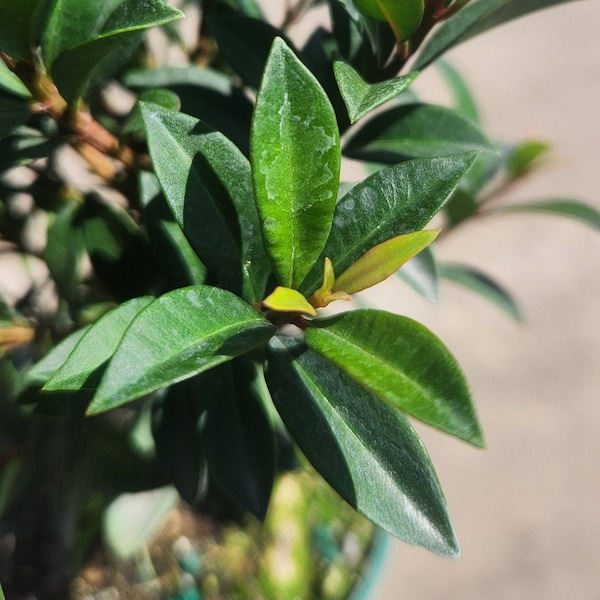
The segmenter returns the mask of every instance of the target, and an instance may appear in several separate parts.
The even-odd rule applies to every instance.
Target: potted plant
[[[516,316],[518,310],[506,292],[484,275],[459,265],[437,266],[430,246],[435,239],[487,210],[491,182],[513,183],[531,170],[547,146],[535,141],[500,148],[478,127],[460,77],[445,66],[452,87],[464,100],[453,109],[421,102],[409,87],[419,74],[459,42],[508,20],[560,1],[329,0],[331,29],[317,28],[299,50],[286,31],[316,3],[301,1],[290,7],[280,28],[268,22],[254,0],[193,3],[175,9],[160,1],[4,0],[0,37],[0,168],[3,173],[0,230],[7,254],[31,279],[24,292],[2,300],[0,377],[3,391],[1,501],[6,566],[0,576],[11,597],[34,591],[39,598],[63,597],[75,568],[84,564],[101,526],[114,550],[136,554],[136,573],[152,581],[155,565],[146,542],[178,499],[222,517],[251,515],[250,532],[267,531],[256,571],[245,571],[249,597],[310,594],[310,589],[278,591],[265,568],[269,547],[284,518],[309,507],[306,492],[329,514],[341,510],[308,467],[294,480],[283,474],[299,464],[309,464],[347,504],[383,530],[442,555],[458,556],[459,547],[433,466],[407,415],[480,448],[485,443],[465,377],[450,351],[431,331],[409,318],[370,307],[327,312],[398,271],[420,294],[433,296],[440,275],[476,289]],[[598,225],[599,214],[582,203],[549,201],[513,208],[555,212]],[[303,533],[288,548],[320,546],[323,559],[340,540],[317,517],[309,542]],[[339,183],[342,155],[361,161],[369,174],[356,184]],[[179,561],[194,581],[203,578],[195,549],[179,545]],[[153,44],[142,34],[162,25],[164,37]],[[77,154],[87,166],[85,177],[73,175]],[[268,510],[276,486],[284,487],[283,499]],[[299,557],[301,581],[310,563]],[[171,594],[199,594],[192,585]],[[435,216],[443,227],[425,229]],[[364,532],[364,520],[347,526]],[[192,34],[178,26],[190,22]]]

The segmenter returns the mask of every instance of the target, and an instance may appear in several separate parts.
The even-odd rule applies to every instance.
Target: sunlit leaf
[[[312,316],[316,316],[316,310],[306,299],[301,293],[293,289],[280,286],[277,286],[273,292],[263,300],[263,305],[269,309],[282,312],[290,312],[304,314]]]

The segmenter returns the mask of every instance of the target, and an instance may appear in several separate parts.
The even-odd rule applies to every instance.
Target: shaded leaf
[[[484,446],[483,437],[474,410],[468,385],[458,363],[443,344],[426,328],[409,318],[377,310],[365,309],[350,312],[330,318],[313,320],[306,334],[306,341],[309,346],[338,366],[354,379],[397,408],[428,424],[477,446]]]
[[[36,12],[42,0],[3,0],[2,5],[2,17],[0,20],[0,49],[10,55],[20,59],[29,59],[32,51],[33,39],[33,29]]]
[[[3,61],[0,61],[0,90],[11,94],[21,98],[31,99],[31,95],[28,89],[17,75],[12,71],[8,67]]]
[[[431,302],[437,302],[439,293],[439,280],[437,264],[432,250],[428,247],[414,257],[401,268],[397,273],[400,278],[422,296]]]
[[[423,16],[424,10],[424,0],[354,0],[357,7],[363,12],[370,17],[387,22],[393,30],[395,38],[399,42],[406,41],[419,25]]]
[[[355,122],[359,119],[406,89],[417,77],[419,73],[414,73],[373,84],[369,84],[348,64],[341,60],[335,60],[333,64],[334,73],[341,93],[348,111],[351,123]]]
[[[258,94],[251,132],[251,157],[256,203],[260,216],[265,247],[281,286],[296,288],[320,254],[329,233],[338,189],[340,165],[339,135],[334,112],[327,97],[313,76],[280,38],[273,45]]]
[[[417,70],[421,70],[446,51],[464,41],[491,28],[534,11],[565,3],[572,0],[474,0],[460,10],[447,21],[431,36],[423,47],[413,66]]]
[[[385,530],[410,543],[420,545],[440,554],[455,556],[460,552],[451,526],[442,492],[431,462],[419,438],[402,414],[372,394],[319,355],[283,337],[271,340],[268,356],[266,378],[276,407],[294,439],[308,459],[326,480],[348,503]]]
[[[39,158],[48,156],[61,142],[57,139],[49,139],[41,135],[38,131],[25,127],[21,127],[8,136],[0,141],[0,173],[5,171],[10,168],[28,164]]]
[[[571,218],[579,221],[595,229],[600,230],[600,211],[588,204],[577,200],[558,198],[510,205],[495,209],[494,212],[499,213],[514,213],[521,212],[544,213]]]
[[[456,263],[440,263],[439,268],[440,276],[464,287],[472,291],[486,299],[502,310],[516,321],[521,322],[523,319],[520,309],[508,292],[486,274],[472,267]]]
[[[438,60],[435,64],[445,81],[453,98],[454,110],[459,114],[477,124],[480,124],[479,112],[474,98],[467,84],[459,71],[446,60]]]
[[[375,116],[362,126],[354,136],[350,137],[344,147],[344,154],[352,158],[387,163],[393,163],[412,157],[416,158],[435,157],[476,150],[493,150],[492,146],[483,132],[479,127],[449,108],[426,104],[411,104],[397,106]]]
[[[61,366],[54,373],[43,387],[43,391],[63,390],[94,389],[97,385],[105,366],[116,350],[126,330],[139,312],[154,300],[150,295],[133,299],[122,304],[106,314],[93,324],[86,332]]]
[[[89,415],[100,413],[161,388],[186,379],[251,350],[264,343],[273,335],[275,328],[249,305],[236,296],[224,290],[207,286],[193,286],[174,290],[158,298],[139,313],[125,333],[119,346],[105,372],[96,394],[88,410]]]
[[[222,488],[245,509],[261,520],[265,518],[275,477],[276,457],[275,437],[258,390],[257,378],[261,376],[254,364],[242,357],[219,367],[207,373],[206,394],[209,399],[207,413],[203,428],[203,440],[211,474]]]
[[[30,106],[26,99],[17,97],[11,94],[0,91],[0,139],[7,137],[19,127],[28,121],[30,114]]]
[[[412,160],[380,170],[352,188],[336,206],[331,233],[319,259],[300,287],[301,292],[309,295],[320,285],[324,256],[330,257],[337,272],[342,272],[374,246],[396,236],[422,229],[440,209],[474,162],[477,153],[466,153],[449,157]]]
[[[237,148],[222,134],[194,118],[180,113],[175,113],[154,105],[140,104],[155,171],[171,210],[190,243],[209,270],[216,273],[222,283],[233,291],[241,293],[252,303],[262,298],[270,270],[259,233],[260,227],[254,200],[249,162]]]

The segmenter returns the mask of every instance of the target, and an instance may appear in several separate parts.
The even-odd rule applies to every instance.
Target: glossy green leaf
[[[514,204],[495,209],[495,213],[516,213],[520,212],[543,213],[570,218],[574,219],[595,229],[600,230],[600,211],[589,204],[577,200],[558,198],[525,203]]]
[[[29,118],[30,114],[30,106],[27,100],[15,96],[11,94],[0,91],[0,139],[5,138],[26,122]]]
[[[240,358],[208,372],[205,392],[209,398],[206,419],[203,426],[203,440],[211,475],[224,490],[244,508],[261,520],[265,518],[275,477],[276,457],[275,437],[259,393],[257,378],[262,376],[250,361]]]
[[[345,371],[354,379],[397,408],[428,424],[477,446],[484,446],[483,436],[476,417],[467,382],[457,362],[444,345],[426,328],[409,318],[377,310],[366,309],[349,312],[330,318],[313,320],[306,334],[306,341],[309,346]]]
[[[545,142],[537,140],[528,140],[513,147],[509,155],[506,166],[508,175],[513,178],[523,176],[529,172],[539,160],[541,156],[545,154],[550,150],[550,146]]]
[[[491,278],[487,275],[479,270],[472,267],[456,263],[440,263],[439,268],[440,276],[464,287],[472,291],[491,302],[515,320],[519,322],[523,320],[522,314],[518,306],[509,293]]]
[[[432,250],[428,247],[414,257],[401,268],[397,273],[399,277],[419,294],[431,302],[437,302],[439,294],[439,280],[437,264]]]
[[[461,73],[451,64],[448,61],[439,59],[435,64],[443,78],[452,96],[454,110],[459,114],[477,124],[480,124],[479,112],[474,98],[468,86]]]
[[[418,26],[423,16],[424,10],[424,0],[354,0],[357,7],[368,16],[380,20],[386,21],[393,30],[395,38],[400,42],[406,41]]]
[[[53,62],[52,76],[60,92],[69,103],[75,102],[85,91],[91,79],[97,74],[122,63],[129,56],[129,46],[136,44],[141,33],[150,28],[163,25],[184,16],[182,12],[168,6],[161,0],[145,0],[142,4],[137,0],[125,0],[115,10],[104,23],[100,32],[85,40],[77,43],[57,56]]]
[[[474,162],[478,153],[467,153],[448,157],[412,160],[380,170],[352,188],[336,206],[332,230],[321,256],[299,289],[308,296],[319,286],[322,277],[324,256],[330,257],[337,272],[342,272],[374,246],[398,235],[422,229],[440,209]]]
[[[573,0],[473,0],[466,6],[462,8],[436,31],[432,35],[422,49],[413,66],[414,69],[421,70],[449,49],[470,38],[487,30],[534,11],[562,4]]]
[[[173,484],[177,489],[182,499],[194,507],[199,507],[204,499],[208,488],[208,468],[201,437],[201,420],[205,410],[203,396],[202,375],[171,386],[152,406],[152,433],[157,455]]]
[[[300,292],[291,288],[277,286],[273,292],[263,300],[263,305],[271,310],[282,312],[288,312],[304,314],[311,316],[316,316],[315,309]]]
[[[158,298],[139,313],[125,333],[105,373],[88,411],[90,415],[100,413],[161,388],[186,379],[247,352],[266,342],[274,333],[275,328],[249,305],[236,296],[224,290],[208,286],[193,286],[174,290]]]
[[[207,270],[194,251],[174,217],[161,191],[157,180],[153,173],[143,172],[139,176],[140,196],[141,202],[144,209],[144,222],[149,241],[165,277],[172,288],[182,287],[205,283]]]
[[[330,230],[339,181],[340,161],[339,134],[333,109],[325,93],[313,76],[280,38],[273,45],[258,94],[251,132],[251,157],[256,203],[260,216],[265,247],[281,286],[296,288],[319,256]]]
[[[144,90],[139,96],[139,100],[143,102],[155,104],[172,111],[179,111],[181,107],[181,102],[179,96],[174,92],[170,90],[162,88]],[[123,128],[123,134],[139,133],[144,131],[144,125],[140,110],[140,105],[136,103],[129,116]]]
[[[493,148],[482,130],[476,125],[449,108],[426,104],[410,104],[395,107],[375,116],[359,129],[357,133],[348,140],[344,147],[344,154],[353,158],[386,163],[394,163],[407,158],[420,158],[445,156],[451,154],[476,150],[492,150]]]
[[[410,543],[420,545],[440,554],[457,556],[459,549],[448,515],[443,495],[433,467],[422,443],[404,416],[354,381],[319,355],[282,337],[272,339],[268,356],[266,377],[275,405],[288,429],[304,454],[325,479],[348,503],[385,530]]]
[[[341,290],[351,295],[383,281],[395,272],[405,263],[434,241],[440,230],[427,230],[414,232],[395,237],[373,247],[363,255],[352,265],[336,278],[332,291]]]
[[[346,106],[351,123],[355,122],[359,119],[406,89],[417,77],[419,73],[413,73],[374,84],[369,84],[347,63],[342,60],[335,60],[333,66],[335,77]]]
[[[0,49],[10,55],[20,59],[29,59],[32,51],[33,41],[33,29],[36,12],[42,0],[3,0],[2,5],[2,17],[0,20]]]
[[[260,226],[254,200],[249,162],[237,148],[222,134],[194,118],[180,113],[175,113],[154,105],[140,104],[155,171],[173,214],[192,246],[208,269],[214,272],[225,286],[233,291],[241,293],[251,302],[261,301],[270,269],[259,234]]]
[[[116,350],[126,330],[139,312],[155,299],[150,296],[144,296],[125,302],[102,317],[89,328],[65,361],[46,383],[42,389],[46,391],[92,389],[96,387],[105,366]]]
[[[164,524],[168,514],[176,506],[178,499],[177,491],[170,486],[129,494],[120,494],[108,507],[104,515],[103,531],[105,540],[112,553],[120,560],[131,559],[150,543],[151,539]]]

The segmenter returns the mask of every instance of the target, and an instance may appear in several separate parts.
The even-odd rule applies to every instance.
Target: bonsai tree
[[[534,140],[508,147],[490,141],[479,125],[460,76],[439,58],[462,41],[521,15],[556,4],[561,0],[329,0],[330,29],[317,28],[301,49],[288,38],[288,28],[319,1],[291,4],[280,27],[268,22],[255,0],[232,0],[170,7],[162,1],[3,0],[0,33],[1,234],[6,254],[32,277],[25,293],[14,297],[1,281],[0,376],[3,390],[1,512],[18,539],[13,564],[32,556],[42,530],[70,557],[63,569],[79,563],[99,528],[104,508],[119,494],[173,485],[188,504],[202,509],[216,490],[261,521],[267,515],[274,483],[297,450],[347,503],[383,530],[442,555],[458,556],[459,547],[433,465],[408,416],[477,447],[486,445],[465,377],[449,349],[426,327],[402,315],[344,304],[356,294],[397,273],[428,299],[435,296],[440,276],[468,285],[518,318],[518,309],[508,293],[486,275],[460,265],[436,265],[433,241],[472,218],[498,210],[490,186],[512,184],[528,173],[548,147]],[[434,64],[443,69],[459,102],[452,108],[423,103],[410,87],[420,72]],[[554,199],[510,209],[545,211],[576,218],[598,227],[600,215],[579,201]],[[342,156],[362,161],[368,176],[356,183],[340,182]],[[23,514],[35,511],[53,524],[24,531]],[[161,52],[143,34],[162,26]],[[85,179],[73,175],[76,154],[88,165]],[[175,65],[163,58],[166,49],[179,55]]]

